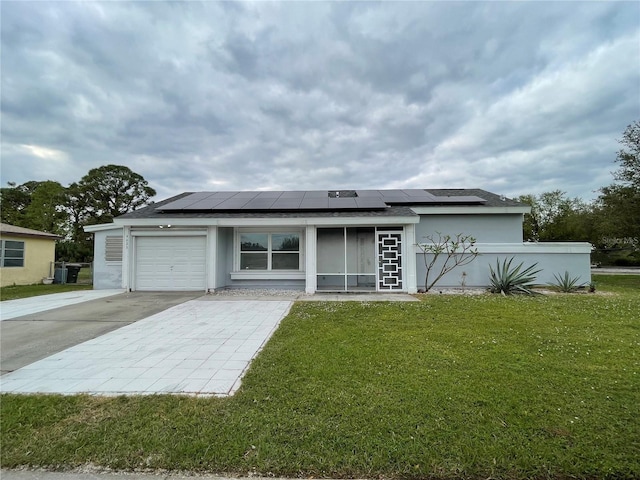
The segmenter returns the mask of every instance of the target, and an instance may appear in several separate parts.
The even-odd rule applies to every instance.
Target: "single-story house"
[[[43,278],[51,277],[51,266],[55,259],[55,241],[62,237],[57,235],[26,228],[0,223],[0,286],[41,283]]]
[[[523,243],[522,223],[529,206],[480,189],[404,189],[400,190],[238,191],[184,193],[116,218],[113,223],[84,227],[95,235],[94,288],[119,288],[150,291],[193,290],[211,291],[228,288],[275,288],[298,289],[310,293],[328,291],[415,292],[424,286],[425,271],[424,254],[418,244],[434,233],[473,235],[480,255],[471,263],[446,275],[436,286],[485,286],[489,284],[489,267],[499,259],[515,257],[514,263],[538,263],[540,284],[553,281],[553,275],[567,271],[582,282],[590,282],[590,245],[586,243]]]

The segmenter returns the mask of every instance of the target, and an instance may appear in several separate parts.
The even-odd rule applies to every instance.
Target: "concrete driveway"
[[[80,343],[94,338],[157,313],[184,302],[203,296],[204,292],[169,293],[136,292],[119,294],[9,319],[0,322],[0,365],[3,375]],[[49,305],[46,296],[29,299],[42,309]],[[1,302],[0,307],[4,314],[6,302]],[[27,306],[21,306],[19,311],[28,311]],[[61,304],[56,301],[53,305]]]
[[[51,294],[5,301],[0,302],[0,321],[28,315],[88,301],[107,297],[123,293],[123,289],[112,290],[76,290],[67,292]]]

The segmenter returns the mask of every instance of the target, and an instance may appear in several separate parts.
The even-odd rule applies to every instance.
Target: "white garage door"
[[[176,291],[205,290],[206,284],[206,236],[193,236],[191,237],[136,237],[135,264],[135,290],[155,290]]]

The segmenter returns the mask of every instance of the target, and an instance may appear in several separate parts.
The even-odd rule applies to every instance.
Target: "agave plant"
[[[566,293],[570,293],[576,291],[577,289],[586,285],[586,283],[578,283],[580,276],[575,277],[571,277],[568,271],[565,271],[563,276],[557,275],[559,274],[554,274],[555,282],[550,283],[550,285],[557,288],[562,292]]]
[[[536,276],[541,270],[534,270],[538,263],[536,263],[522,270],[524,262],[511,269],[511,264],[514,258],[512,256],[507,262],[506,258],[501,264],[498,259],[495,271],[490,265],[490,278],[491,286],[490,291],[493,293],[500,293],[504,295],[519,294],[528,294],[530,295],[536,293],[530,289],[535,285]]]

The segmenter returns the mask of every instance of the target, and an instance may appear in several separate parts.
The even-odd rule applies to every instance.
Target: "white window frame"
[[[0,246],[0,267],[5,268],[24,268],[25,264],[25,260],[26,248],[25,242],[20,240],[6,240],[2,239]],[[18,260],[22,261],[22,265],[13,265],[5,266],[4,264],[6,259],[17,260],[19,258],[13,257],[6,257],[6,242],[14,242],[22,244],[22,257]],[[21,249],[15,248],[11,248],[11,250],[19,250]]]
[[[304,238],[303,232],[297,228],[283,228],[265,229],[244,228],[240,229],[236,229],[234,245],[235,247],[234,270],[237,272],[244,272],[256,274],[263,273],[279,273],[302,272],[304,264],[303,246]],[[251,252],[247,251],[247,253],[261,253],[263,252],[267,254],[267,269],[241,269],[241,257],[242,253],[241,246],[241,238],[242,234],[266,234],[267,238],[268,246],[266,251],[255,251]],[[298,268],[294,269],[272,269],[272,260],[274,252],[272,249],[272,235],[285,235],[289,234],[294,234],[298,236],[299,242],[297,251],[283,251],[282,253],[298,253]],[[274,253],[278,254],[278,250]]]

